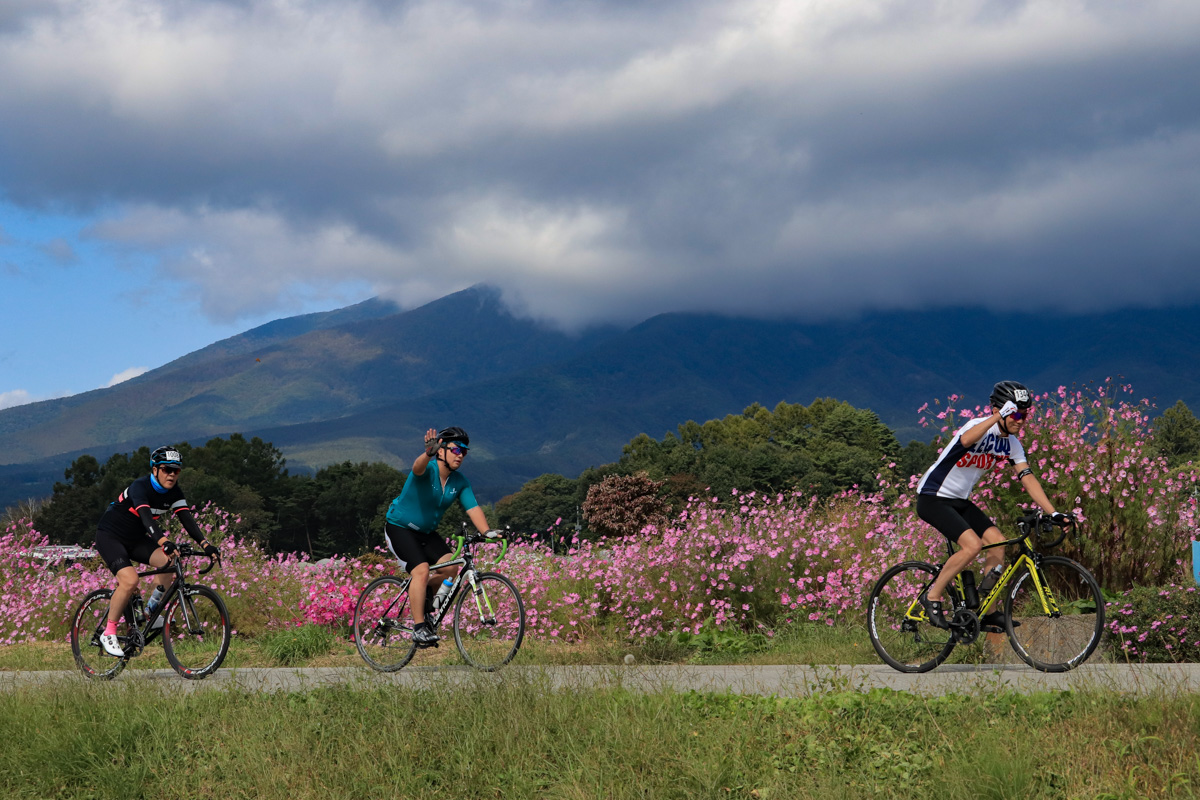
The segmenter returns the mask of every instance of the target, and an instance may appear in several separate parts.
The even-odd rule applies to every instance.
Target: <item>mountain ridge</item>
[[[297,470],[345,460],[381,460],[406,469],[423,429],[457,423],[473,433],[470,477],[492,501],[542,472],[571,473],[619,458],[621,446],[641,432],[659,438],[689,419],[704,420],[738,412],[754,402],[771,407],[781,401],[806,403],[829,396],[875,412],[905,440],[929,437],[916,423],[919,405],[955,393],[981,404],[996,379],[1017,378],[1038,392],[1118,375],[1165,408],[1180,398],[1195,408],[1200,401],[1200,379],[1191,363],[1200,347],[1200,309],[1184,308],[1063,316],[965,309],[874,313],[823,323],[692,313],[660,314],[624,330],[608,327],[572,336],[512,316],[491,287],[473,287],[417,308],[393,313],[386,301],[370,301],[310,319],[279,320],[185,356],[118,387],[68,398],[53,414],[22,431],[19,408],[0,411],[0,454],[30,449],[0,468],[0,503],[48,492],[46,470],[57,461],[57,478],[77,453],[90,452],[100,458],[144,444],[242,433],[274,442]]]

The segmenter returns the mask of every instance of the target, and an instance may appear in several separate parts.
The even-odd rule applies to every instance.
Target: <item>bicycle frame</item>
[[[461,535],[456,538],[458,544],[451,560],[429,566],[430,574],[460,566],[464,567],[455,577],[449,594],[445,603],[426,620],[431,627],[436,629],[448,613],[462,589],[464,581],[470,584],[470,589],[475,596],[476,607],[483,622],[494,618],[495,613],[486,595],[478,585],[470,546],[466,544],[465,537]],[[403,599],[407,604],[412,581],[411,576],[404,591],[385,609],[385,614],[393,608],[395,603]],[[500,557],[496,561],[502,560],[507,551],[509,543],[504,538]],[[485,614],[484,605],[488,608]]]
[[[982,611],[999,602],[1012,579],[1022,567],[1027,567],[1043,609],[1047,615],[1057,618],[1061,613],[1056,600],[1041,581],[1040,567],[1043,556],[1031,548],[1028,540],[1036,534],[1039,517],[1036,513],[1022,517],[1017,524],[1021,532],[1019,536],[983,546],[983,551],[1015,544],[1020,548],[1020,554],[1003,572],[987,595],[979,599],[978,609]],[[913,601],[905,616],[915,621],[923,621],[927,618],[919,599]],[[954,579],[953,583],[960,598],[965,597],[961,571]],[[953,545],[947,541],[947,549],[951,556],[954,552]],[[938,568],[944,568],[944,561]]]
[[[160,568],[138,572],[138,579],[161,574],[175,574],[175,579],[164,590],[163,596],[157,607],[152,613],[145,615],[143,621],[139,624],[134,609],[134,602],[141,597],[137,593],[130,598],[124,611],[125,617],[129,624],[131,633],[136,631],[138,641],[131,642],[134,652],[126,655],[137,655],[148,644],[158,637],[163,628],[154,628],[153,624],[165,611],[170,601],[178,594],[182,594],[185,599],[181,604],[184,619],[190,630],[195,628],[195,612],[190,603],[186,601],[187,593],[191,586],[187,583],[183,565],[184,557],[204,555],[202,551],[194,551],[190,547],[180,549],[179,556],[166,566]],[[206,574],[216,566],[216,560],[209,556],[209,566],[198,572],[198,577]]]

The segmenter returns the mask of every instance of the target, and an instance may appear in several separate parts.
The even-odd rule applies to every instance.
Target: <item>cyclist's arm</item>
[[[1036,476],[1030,472],[1020,477],[1020,483],[1030,497],[1047,514],[1053,514],[1056,510],[1046,494]],[[1027,462],[1022,461],[1014,465],[1018,474],[1030,468]]]
[[[141,505],[136,508],[139,517],[143,525],[149,536],[153,539],[161,546],[168,538],[166,533],[158,524],[152,514],[148,505]]]
[[[415,459],[411,470],[412,474],[419,476],[424,475],[428,465],[436,456],[436,448],[433,453],[428,452],[429,443],[432,441],[439,445],[441,443],[437,439],[436,430],[431,428],[426,432],[425,439],[427,449],[423,452]]]
[[[476,506],[466,511],[468,517],[479,533],[483,534],[490,530],[485,514],[480,506]]]
[[[990,429],[995,424],[1000,421],[1001,417],[998,411],[986,418],[980,418],[970,427],[962,431],[959,436],[959,440],[961,445],[969,449],[979,442]]]
[[[211,546],[198,525],[190,508],[184,507],[176,510],[176,516],[184,529],[195,542],[203,547]]]

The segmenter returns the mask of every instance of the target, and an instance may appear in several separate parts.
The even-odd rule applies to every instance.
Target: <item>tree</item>
[[[497,524],[510,527],[516,532],[541,534],[554,525],[559,518],[574,519],[573,511],[577,504],[577,481],[555,474],[544,474],[524,484],[519,491],[500,499],[496,504]]]
[[[1180,399],[1175,405],[1165,411],[1154,424],[1152,430],[1154,444],[1158,452],[1167,458],[1169,467],[1176,468],[1189,462],[1200,460],[1200,421]]]

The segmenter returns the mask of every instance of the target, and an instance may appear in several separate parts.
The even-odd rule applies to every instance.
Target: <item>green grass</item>
[[[0,691],[0,793],[9,798],[429,798],[811,798],[936,796],[949,798],[1194,797],[1199,779],[1200,700],[1193,696],[1136,698],[1094,693],[1007,694],[935,698],[878,690],[865,694],[841,691],[794,699],[672,693],[637,694],[621,690],[551,691],[543,681],[509,679],[495,686],[483,681],[466,688],[421,690],[361,685],[272,694],[220,690],[188,693],[139,679],[100,684],[76,682]]]

